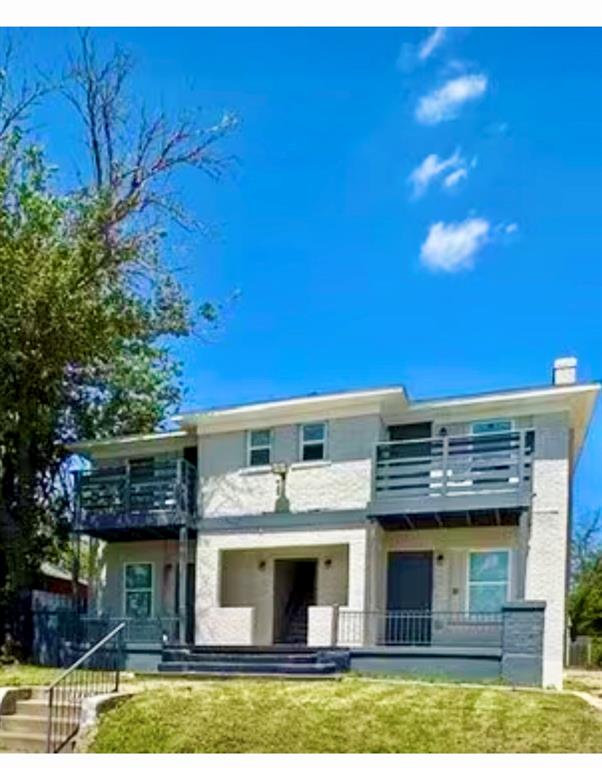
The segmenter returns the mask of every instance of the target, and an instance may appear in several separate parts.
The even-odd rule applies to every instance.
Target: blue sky
[[[602,31],[598,29],[484,29],[435,31],[431,29],[277,29],[141,30],[115,29],[96,33],[101,47],[117,43],[130,48],[136,60],[135,90],[138,98],[176,110],[202,104],[209,120],[224,110],[237,112],[242,125],[223,148],[240,158],[234,171],[217,184],[190,173],[180,180],[184,201],[218,232],[214,239],[174,240],[171,256],[194,298],[223,300],[238,290],[241,296],[228,306],[222,331],[207,345],[191,338],[176,348],[185,363],[186,408],[344,388],[403,383],[415,398],[548,383],[554,356],[577,354],[581,380],[602,379]],[[602,413],[599,407],[578,472],[575,501],[578,510],[602,504]],[[52,158],[72,170],[80,156],[73,119],[57,104],[42,126]],[[31,30],[21,33],[29,57],[39,64],[60,67],[66,46],[76,42],[73,30]]]

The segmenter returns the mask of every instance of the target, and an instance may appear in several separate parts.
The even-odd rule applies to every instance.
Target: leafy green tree
[[[206,129],[191,117],[171,120],[164,114],[133,113],[128,85],[133,63],[120,49],[101,61],[87,32],[82,35],[78,53],[52,97],[67,99],[79,117],[88,150],[89,170],[79,188],[65,194],[41,147],[32,142],[27,130],[32,108],[51,90],[41,86],[16,85],[12,77],[13,53],[9,46],[0,74],[0,634],[15,633],[19,591],[30,586],[39,564],[65,535],[70,496],[64,441],[152,430],[174,411],[181,394],[179,367],[168,351],[167,341],[217,321],[220,308],[210,303],[194,308],[166,262],[166,229],[173,220],[195,232],[200,229],[166,190],[166,182],[184,168],[195,168],[218,179],[229,161],[217,153],[216,144],[236,126],[235,118],[227,115]]]

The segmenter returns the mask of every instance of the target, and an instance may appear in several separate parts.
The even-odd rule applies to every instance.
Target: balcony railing
[[[118,466],[96,467],[76,473],[76,494],[77,500],[76,529],[83,531],[96,531],[125,528],[174,526],[191,523],[196,513],[196,468],[184,459],[155,460],[128,461]]]
[[[445,612],[423,611],[355,611],[344,609],[339,613],[338,626],[338,645],[343,646],[360,646],[367,645],[390,646],[405,646],[470,647],[501,647],[502,619],[502,612]]]
[[[455,436],[443,436],[434,438],[380,443],[376,446],[374,477],[374,500],[398,502],[402,508],[443,510],[464,505],[474,508],[480,506],[512,506],[526,503],[530,493],[534,432],[530,430],[518,430],[508,432]]]

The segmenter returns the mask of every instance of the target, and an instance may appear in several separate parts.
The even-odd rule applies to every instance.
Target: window
[[[472,422],[472,434],[482,434],[502,432],[510,432],[513,428],[513,424],[511,420],[507,419],[500,420],[495,420]]]
[[[253,430],[248,433],[248,466],[262,466],[271,464],[271,430]]]
[[[326,424],[322,422],[302,425],[300,429],[301,445],[300,455],[301,461],[313,461],[325,459],[326,453]]]
[[[152,564],[148,563],[142,563],[138,564],[125,564],[125,616],[135,618],[149,618],[152,614],[153,579],[152,568]]]
[[[492,551],[471,552],[469,556],[468,597],[469,613],[488,612],[495,612],[500,611],[503,604],[508,599],[509,575],[509,552],[506,550]]]

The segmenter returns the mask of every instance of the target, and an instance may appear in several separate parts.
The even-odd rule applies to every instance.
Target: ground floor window
[[[509,581],[509,552],[504,550],[469,552],[468,595],[468,608],[471,613],[500,611],[504,602],[508,599]]]
[[[148,563],[125,564],[125,613],[126,617],[137,618],[149,618],[152,614],[153,576],[152,568],[152,564]]]

